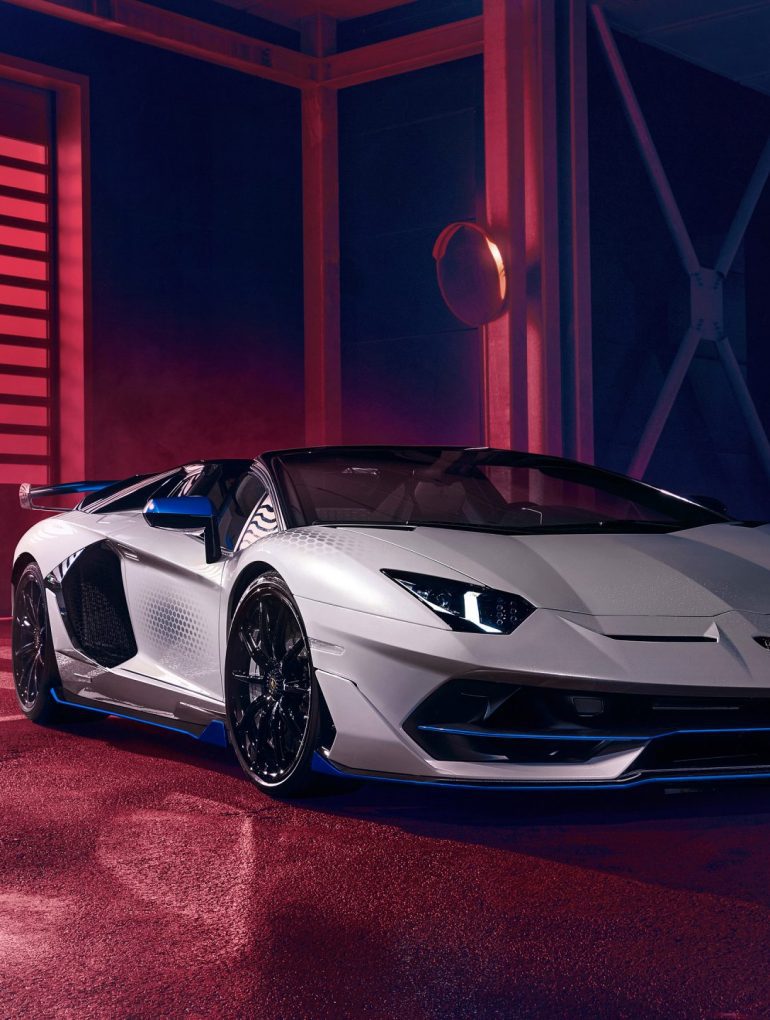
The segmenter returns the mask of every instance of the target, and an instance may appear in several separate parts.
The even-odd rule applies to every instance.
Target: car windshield
[[[333,526],[400,527],[428,526],[508,533],[619,531],[669,531],[726,521],[723,516],[690,501],[614,473],[552,457],[489,449],[404,447],[374,448],[332,448],[275,453],[266,457],[277,480],[291,527],[318,524]]]

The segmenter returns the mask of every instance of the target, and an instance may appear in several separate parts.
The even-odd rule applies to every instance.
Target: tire
[[[12,641],[12,658],[15,690],[18,704],[25,716],[32,721],[41,724],[47,724],[61,718],[59,707],[51,695],[51,688],[57,686],[60,682],[51,638],[43,577],[38,565],[32,561],[24,568],[13,590]]]
[[[308,792],[314,784],[315,777],[311,769],[312,757],[320,740],[321,698],[311,659],[309,643],[297,605],[283,579],[276,572],[268,572],[256,579],[243,594],[234,613],[229,633],[225,664],[225,692],[227,723],[231,744],[246,775],[261,789],[274,796],[291,797]]]

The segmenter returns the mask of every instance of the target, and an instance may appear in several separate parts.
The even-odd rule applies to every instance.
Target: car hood
[[[537,606],[568,612],[598,615],[663,616],[713,616],[732,610],[770,614],[770,525],[754,527],[720,524],[663,534],[598,534],[500,535],[450,529],[418,527],[411,531],[365,529],[368,536],[435,562],[437,575],[443,566],[459,572],[483,584],[519,593]],[[388,556],[382,555],[382,568],[388,568]],[[425,570],[424,560],[414,569]]]

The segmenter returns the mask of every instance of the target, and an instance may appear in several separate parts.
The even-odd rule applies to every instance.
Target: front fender
[[[437,575],[461,581],[471,581],[467,576],[412,551],[405,550],[358,531],[321,527],[310,527],[290,530],[258,540],[226,564],[224,578],[226,596],[222,601],[228,612],[233,609],[230,596],[241,575],[256,564],[263,564],[280,573],[296,597],[382,617],[444,630],[450,629],[433,612],[382,573],[383,569],[400,570]]]

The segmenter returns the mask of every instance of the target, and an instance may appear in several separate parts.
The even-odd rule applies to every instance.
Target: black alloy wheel
[[[266,791],[286,796],[305,792],[312,782],[311,760],[319,740],[320,716],[320,694],[311,661],[309,643],[298,609],[285,582],[276,572],[270,572],[260,576],[244,593],[233,616],[228,643],[225,669],[227,721],[232,745],[243,769],[254,782]]]
[[[36,563],[30,563],[23,569],[13,593],[12,642],[12,659],[16,694],[20,707],[27,717],[36,722],[44,723],[50,721],[56,713],[57,706],[50,693],[50,688],[58,679],[50,634],[43,577]]]

